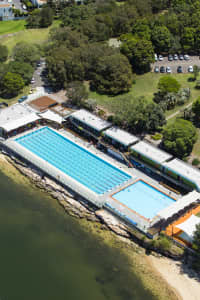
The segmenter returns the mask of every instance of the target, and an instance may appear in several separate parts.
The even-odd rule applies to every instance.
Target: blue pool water
[[[157,213],[174,202],[175,200],[153,187],[141,180],[140,180],[113,195],[113,199],[114,198],[125,205],[141,215],[148,219],[151,219],[157,215]]]
[[[102,194],[125,182],[131,178],[131,176],[103,160],[95,155],[69,140],[53,130],[47,127],[44,127],[33,132],[16,139],[14,140],[38,156],[51,164],[91,190],[98,194]]]

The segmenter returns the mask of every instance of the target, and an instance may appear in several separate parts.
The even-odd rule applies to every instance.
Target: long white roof
[[[12,120],[0,126],[2,128],[6,131],[8,132],[21,127],[32,122],[34,122],[39,119],[41,118],[35,113],[31,113],[29,114],[24,116],[19,119],[15,120]]]
[[[156,162],[161,163],[162,163],[171,158],[173,156],[164,151],[154,146],[149,143],[141,141],[140,142],[130,147],[132,148],[129,148],[143,155]]]
[[[39,119],[39,118],[33,109],[28,106],[29,105],[17,103],[6,108],[0,110],[0,127],[5,129],[7,132],[13,130]]]
[[[113,139],[126,146],[128,146],[138,141],[138,138],[135,136],[125,131],[120,129],[117,127],[112,127],[108,129],[103,133],[107,136],[112,138]]]
[[[54,112],[50,110],[48,110],[44,112],[39,114],[42,118],[53,121],[60,124],[62,123],[63,119],[61,116]]]
[[[199,201],[200,197],[200,193],[199,193],[196,191],[192,191],[178,200],[176,201],[172,204],[159,212],[158,215],[159,216],[162,218],[167,219],[171,217],[172,216],[177,213],[184,208],[195,202]]]
[[[102,119],[87,111],[83,109],[82,109],[75,112],[70,115],[71,116],[76,119],[80,121],[97,130],[97,131],[101,131],[105,129],[106,129],[111,126],[111,123],[108,122]]]
[[[200,191],[200,171],[187,163],[184,162],[176,158],[168,162],[164,163],[164,166],[170,170],[173,171],[178,174],[196,184],[199,188]]]

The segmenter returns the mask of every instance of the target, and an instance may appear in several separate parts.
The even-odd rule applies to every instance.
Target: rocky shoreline
[[[78,197],[73,193],[51,179],[35,168],[31,167],[12,157],[4,155],[7,161],[11,164],[23,175],[29,178],[33,182],[35,186],[46,191],[54,198],[55,198],[68,214],[74,217],[87,219],[88,221],[99,222],[106,228],[104,229],[109,229],[119,236],[126,238],[130,238],[131,235],[128,226],[122,221],[111,213],[105,209],[99,209],[94,206],[84,199],[80,197]]]

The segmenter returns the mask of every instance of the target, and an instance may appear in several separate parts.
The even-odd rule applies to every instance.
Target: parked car
[[[178,60],[178,55],[176,54],[174,54],[174,58],[173,56],[174,60]]]
[[[193,73],[193,66],[189,66],[188,68],[188,72],[191,73]]]
[[[166,67],[166,73],[170,74],[172,72],[171,67]]]
[[[155,61],[159,60],[158,59],[157,54],[154,54],[155,58]]]
[[[166,71],[164,66],[161,66],[160,69],[160,73],[165,73]]]
[[[179,56],[179,60],[184,60],[184,57],[181,53]]]
[[[177,69],[177,73],[183,73],[183,71],[182,66],[178,66]]]
[[[25,96],[22,96],[22,97],[18,99],[18,103],[22,103],[24,101],[29,97]]]
[[[170,53],[168,56],[168,60],[171,61],[173,61],[173,57]]]
[[[159,67],[157,66],[155,66],[154,71],[155,73],[159,73]]]
[[[189,60],[190,59],[189,55],[184,55],[184,60]]]
[[[163,61],[163,56],[161,55],[159,55],[158,59],[160,60],[158,61]]]

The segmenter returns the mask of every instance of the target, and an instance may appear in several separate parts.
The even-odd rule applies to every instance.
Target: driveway
[[[190,56],[190,59],[188,61],[184,60],[178,60],[168,61],[168,57],[164,57],[163,60],[164,61],[158,61],[152,64],[152,71],[154,71],[155,66],[158,66],[160,68],[162,66],[167,67],[171,67],[172,73],[177,73],[177,67],[182,65],[183,73],[188,73],[188,67],[196,65],[200,67],[200,61],[199,56]]]
[[[13,0],[12,2],[14,5],[15,9],[19,9],[20,11],[24,12],[27,11],[22,8],[23,3],[19,0]]]

